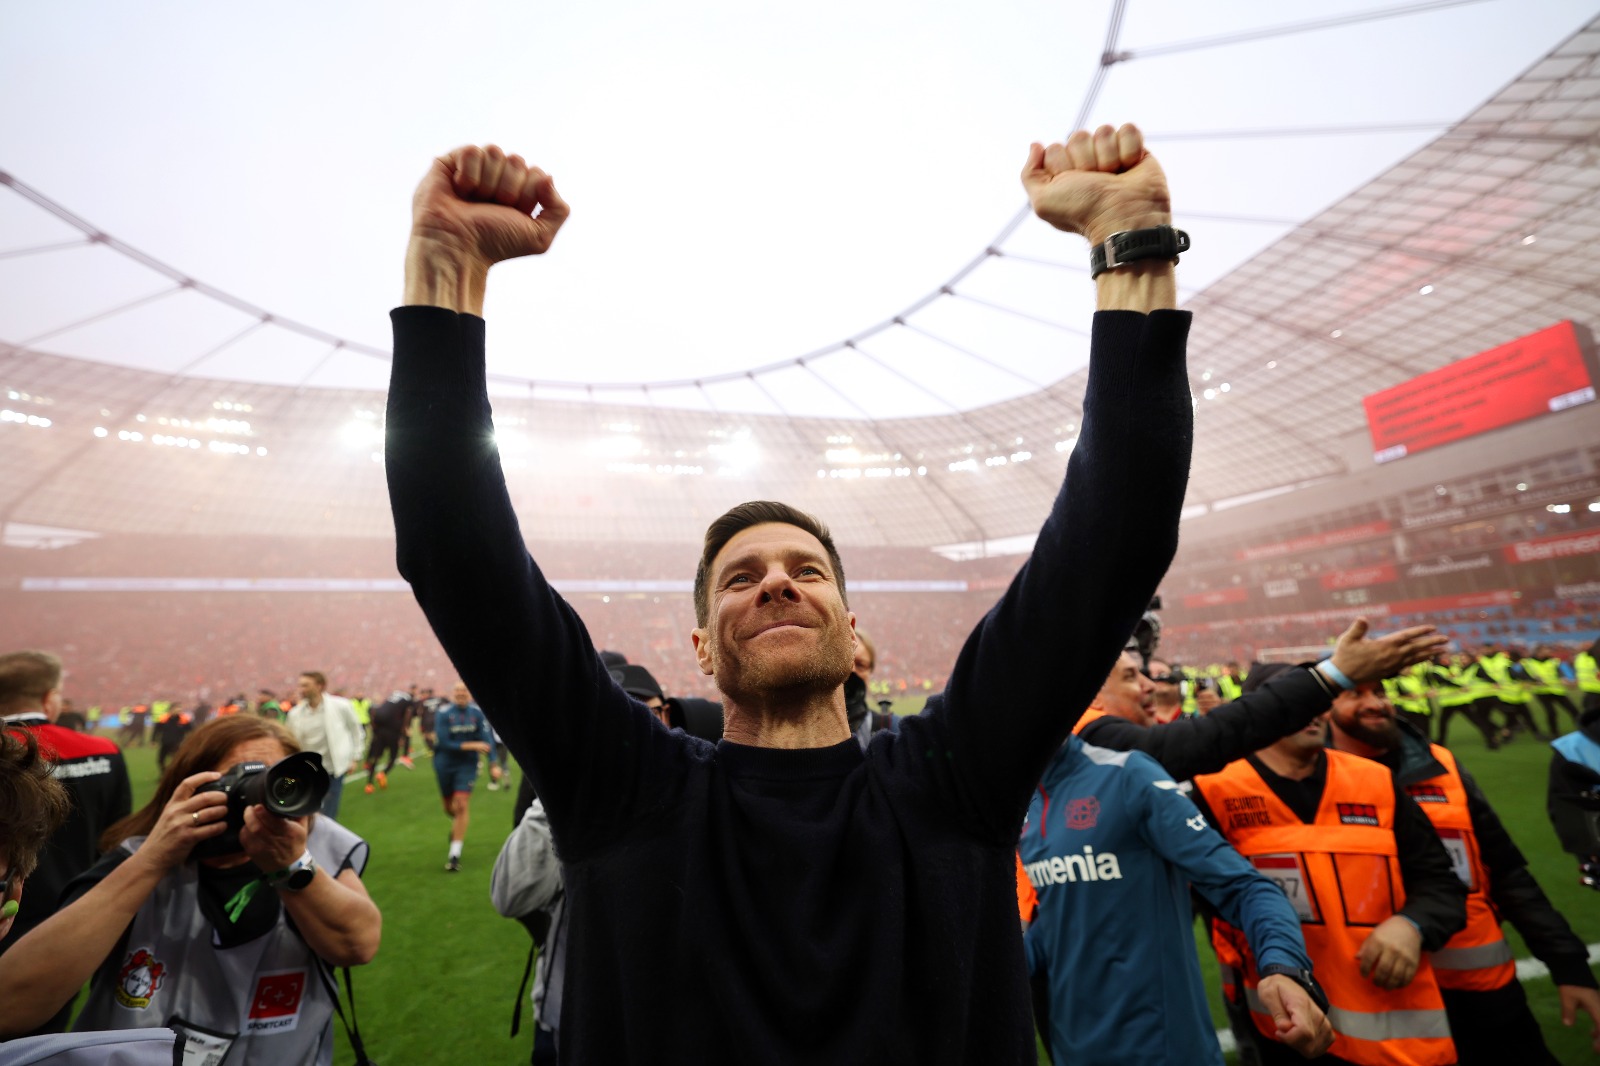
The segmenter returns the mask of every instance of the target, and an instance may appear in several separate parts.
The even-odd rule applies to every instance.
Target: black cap
[[[659,699],[664,698],[664,693],[649,671],[641,666],[632,664],[611,667],[610,672],[611,676],[626,693],[641,700],[647,700],[653,697]]]
[[[615,667],[627,665],[628,661],[623,653],[607,650],[602,650],[597,653],[599,658],[603,665],[610,669]]]
[[[1273,678],[1293,669],[1295,664],[1276,662],[1270,662],[1253,666],[1241,686],[1241,692],[1246,693],[1254,692]]]

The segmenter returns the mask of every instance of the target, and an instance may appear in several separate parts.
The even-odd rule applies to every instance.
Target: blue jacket
[[[470,703],[464,708],[451,702],[441,708],[436,716],[434,726],[436,741],[435,760],[470,761],[476,762],[479,753],[461,751],[461,745],[466,742],[479,741],[493,745],[493,737],[490,725],[482,710],[476,704]]]
[[[1025,941],[1032,973],[1048,975],[1050,995],[1049,1041],[1055,1062],[1083,1066],[1096,1063],[1223,1064],[1206,1001],[1195,945],[1188,884],[1199,890],[1227,921],[1244,930],[1261,965],[1282,964],[1310,968],[1296,914],[1277,886],[1258,873],[1212,828],[1158,762],[1141,752],[1115,752],[1089,745],[1073,735],[1046,770],[1030,806],[1018,851],[1039,898],[1039,910]]]

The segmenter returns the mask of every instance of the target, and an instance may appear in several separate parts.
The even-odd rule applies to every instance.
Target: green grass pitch
[[[376,961],[354,972],[361,1031],[370,1055],[384,1066],[414,1063],[526,1064],[532,1045],[527,1010],[519,1037],[508,1037],[517,984],[527,958],[529,939],[520,924],[498,917],[488,900],[489,873],[502,842],[511,829],[515,789],[488,792],[482,775],[472,801],[472,818],[459,875],[444,872],[448,831],[429,761],[419,758],[414,772],[396,767],[385,790],[366,795],[361,780],[346,781],[342,821],[371,842],[372,852],[364,882],[384,913],[383,943]],[[1499,752],[1487,752],[1476,734],[1457,721],[1452,746],[1467,769],[1476,776],[1528,860],[1533,873],[1585,943],[1600,942],[1600,897],[1577,882],[1575,863],[1559,849],[1543,810],[1549,747],[1523,738]],[[1563,1028],[1553,984],[1546,977],[1525,983],[1556,1059],[1565,1063],[1592,1061],[1586,1023]],[[157,776],[153,748],[135,748],[127,752],[137,805],[152,793]],[[1200,959],[1212,992],[1214,1021],[1226,1025],[1216,1001],[1216,966],[1208,946],[1201,944]],[[335,1063],[348,1064],[355,1060],[340,1030]],[[1507,930],[1519,959],[1529,954],[1518,936]]]

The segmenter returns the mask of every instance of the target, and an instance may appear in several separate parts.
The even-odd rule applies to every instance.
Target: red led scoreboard
[[[1430,372],[1363,399],[1377,463],[1386,462],[1542,415],[1596,400],[1596,392],[1577,325],[1569,320]]]

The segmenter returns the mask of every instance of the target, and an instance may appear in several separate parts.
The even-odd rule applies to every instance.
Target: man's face
[[[837,690],[852,669],[854,658],[854,615],[846,610],[825,548],[815,536],[787,523],[766,523],[747,528],[734,535],[712,561],[708,581],[709,627],[693,630],[692,639],[700,669],[715,679],[720,690],[733,702],[748,702],[766,695]]]
[[[468,689],[464,684],[458,682],[454,687],[452,697],[453,701],[457,706],[464,707],[470,703],[471,699],[470,693]]]
[[[1340,693],[1332,702],[1331,717],[1334,725],[1342,732],[1366,744],[1386,752],[1400,744],[1400,735],[1393,708],[1378,685],[1366,684]]]
[[[1282,738],[1271,747],[1295,759],[1305,759],[1326,746],[1326,725],[1329,714],[1325,713],[1316,718],[1303,729]]]
[[[876,666],[872,652],[863,644],[857,643],[854,653],[852,672],[864,682],[869,681]]]
[[[309,701],[320,698],[323,688],[312,678],[302,674],[298,679],[298,690],[301,699]]]
[[[667,706],[664,700],[657,696],[651,696],[643,699],[644,704],[659,721],[670,728],[671,725]]]
[[[1141,726],[1150,726],[1154,721],[1152,706],[1156,686],[1141,671],[1138,663],[1130,653],[1122,652],[1095,701],[1107,713],[1122,717]]]

